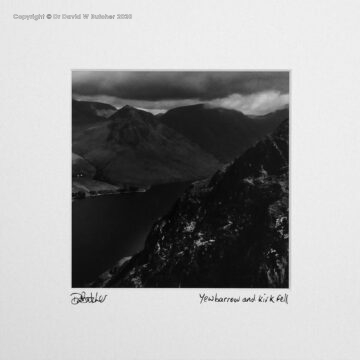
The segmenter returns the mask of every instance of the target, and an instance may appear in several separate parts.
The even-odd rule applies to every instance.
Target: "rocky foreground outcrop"
[[[289,245],[288,224],[289,190],[288,186],[289,152],[289,123],[286,119],[272,135],[267,137],[248,150],[225,169],[216,173],[211,179],[195,183],[176,204],[170,213],[155,224],[147,239],[144,250],[110,271],[91,286],[98,287],[240,287],[249,288],[288,287],[289,279]]]

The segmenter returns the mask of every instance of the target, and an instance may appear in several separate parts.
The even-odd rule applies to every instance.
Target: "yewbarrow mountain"
[[[97,169],[93,179],[115,185],[129,184],[139,186],[184,181],[192,181],[207,177],[222,166],[221,162],[205,151],[198,145],[158,120],[153,114],[129,106],[125,106],[107,118],[93,119],[91,125],[73,133],[73,153],[80,156]]]
[[[289,188],[288,178],[289,162],[289,122],[285,119],[271,135],[265,137],[238,157],[226,168],[217,172],[209,179],[195,182],[177,202],[168,214],[155,223],[147,238],[144,250],[129,259],[123,259],[113,268],[90,285],[96,287],[238,287],[249,288],[288,287],[289,282],[288,269],[288,226]],[[130,141],[136,141],[137,137],[133,136]]]

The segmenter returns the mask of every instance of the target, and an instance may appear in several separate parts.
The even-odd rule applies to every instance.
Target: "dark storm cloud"
[[[261,92],[272,91],[281,94],[287,94],[289,90],[289,77],[288,72],[217,72],[202,72],[196,71],[192,72],[156,71],[73,71],[73,94],[82,97],[108,96],[123,99],[149,101],[151,102],[169,100],[194,99],[201,101],[208,101],[214,99],[224,98],[234,94],[245,96]]]

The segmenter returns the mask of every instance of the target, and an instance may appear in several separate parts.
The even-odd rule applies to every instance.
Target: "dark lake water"
[[[147,236],[154,222],[169,211],[175,202],[189,185],[189,183],[176,183],[155,186],[144,193],[138,193],[107,195],[72,202],[72,287],[80,287],[93,280],[123,257],[132,255],[142,250]]]

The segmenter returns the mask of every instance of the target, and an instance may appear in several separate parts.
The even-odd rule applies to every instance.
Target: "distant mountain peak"
[[[119,110],[122,111],[138,111],[138,109],[130,105],[126,105],[124,106]]]
[[[126,105],[120,109],[113,114],[109,119],[110,120],[117,123],[117,126],[122,126],[129,125],[133,127],[142,127],[155,126],[157,122],[153,114],[149,112],[142,110],[136,108],[129,105]]]

